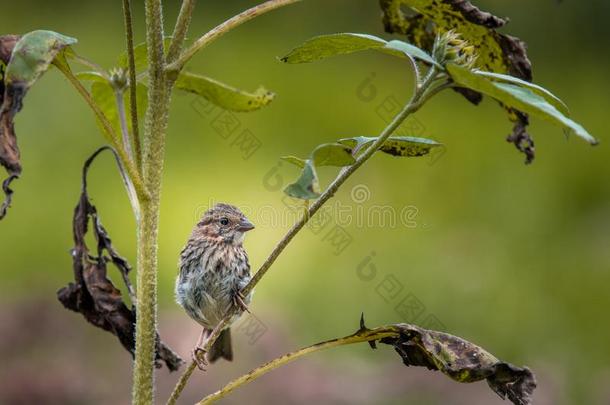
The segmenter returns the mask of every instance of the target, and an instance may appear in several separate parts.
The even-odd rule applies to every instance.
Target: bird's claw
[[[200,370],[205,371],[206,371],[206,366],[208,365],[208,361],[206,359],[206,351],[200,347],[196,347],[192,352],[192,359]]]
[[[249,313],[251,313],[248,307],[244,302],[245,298],[241,291],[237,290],[235,290],[233,296],[233,302],[234,306],[240,309]]]

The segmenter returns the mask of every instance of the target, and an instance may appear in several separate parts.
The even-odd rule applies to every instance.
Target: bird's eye
[[[229,220],[225,217],[224,217],[220,219],[220,224],[224,226],[228,225],[229,224]]]

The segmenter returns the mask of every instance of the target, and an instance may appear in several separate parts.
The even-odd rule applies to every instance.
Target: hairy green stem
[[[135,63],[132,16],[131,11],[131,0],[123,0],[123,8],[124,22],[126,37],[126,47],[128,56],[129,84],[130,93],[129,94],[131,114],[132,134],[135,151],[135,160],[138,168],[142,169],[141,162],[142,158],[141,143],[139,132],[137,105],[137,87]]]
[[[170,74],[177,74],[184,66],[197,52],[217,39],[221,36],[242,24],[256,17],[278,8],[301,1],[302,0],[269,0],[261,4],[253,7],[233,17],[214,28],[195,41],[192,45],[181,54],[179,58],[166,66],[166,71]]]
[[[167,52],[166,58],[166,62],[170,63],[176,60],[180,54],[185,40],[192,17],[193,12],[196,4],[196,0],[183,0],[182,4],[172,36],[172,39]]]
[[[320,342],[286,354],[260,366],[230,382],[221,389],[203,398],[197,405],[203,405],[212,403],[224,397],[239,387],[248,383],[277,368],[287,364],[304,356],[323,350],[351,344],[374,341],[389,337],[395,337],[399,336],[399,332],[394,326],[386,326],[373,329],[363,329],[351,335],[343,337]]]
[[[157,275],[158,227],[161,180],[164,156],[165,138],[169,105],[169,95],[170,89],[164,74],[163,21],[161,0],[146,0],[145,5],[146,27],[146,38],[148,58],[148,74],[149,80],[148,103],[144,124],[142,166],[144,182],[150,197],[141,201],[142,219],[138,225],[137,280],[137,290],[138,312],[136,320],[136,344],[133,385],[133,403],[139,405],[148,405],[154,403],[154,367],[157,315]]]
[[[278,257],[314,214],[335,194],[342,184],[380,148],[385,141],[404,121],[408,116],[419,109],[423,103],[440,90],[430,89],[434,82],[438,80],[436,67],[432,66],[419,87],[416,83],[416,89],[411,99],[380,134],[375,142],[362,153],[351,166],[346,167],[315,202],[308,208],[300,219],[279,242],[242,292],[245,295],[249,294],[266,273]],[[169,405],[174,405],[196,367],[196,363],[191,361],[176,385],[168,402]],[[223,329],[227,327],[232,314],[228,314],[216,327],[205,343],[203,350],[208,352]]]

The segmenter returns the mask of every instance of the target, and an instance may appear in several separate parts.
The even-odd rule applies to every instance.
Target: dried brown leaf
[[[0,220],[6,215],[6,212],[11,203],[13,191],[9,187],[11,182],[20,176],[22,168],[20,162],[20,154],[14,130],[13,121],[14,115],[21,109],[24,92],[22,88],[7,87],[4,82],[6,66],[9,62],[11,57],[12,51],[20,36],[12,35],[0,36],[0,164],[7,170],[8,176],[2,183],[2,189],[5,195],[5,199],[0,207]]]
[[[424,329],[414,325],[406,324],[397,324],[392,327],[398,331],[398,337],[387,337],[380,340],[381,343],[392,345],[400,356],[406,366],[421,366],[433,370],[437,370],[457,381],[466,383],[479,381],[485,379],[494,392],[503,398],[507,398],[516,405],[527,405],[531,403],[533,391],[536,387],[535,375],[526,367],[518,367],[500,360],[479,346],[459,337],[442,332]],[[361,320],[361,330],[363,325]]]
[[[82,189],[79,202],[74,211],[73,228],[74,247],[72,251],[74,282],[58,291],[58,298],[66,308],[82,314],[88,322],[117,336],[124,348],[134,355],[135,351],[135,333],[136,311],[135,300],[128,276],[130,265],[113,247],[108,233],[102,225],[95,207],[91,203],[87,193],[87,172],[94,159],[103,151],[110,148],[104,147],[97,150],[85,163],[83,168]],[[162,342],[157,333],[156,362],[157,367],[161,367],[162,360],[171,372],[177,370],[184,361]],[[125,303],[121,293],[107,277],[107,262],[112,262],[122,275],[131,297],[132,305],[131,310]],[[97,256],[93,256],[86,244],[85,239],[90,222],[92,223],[94,236],[97,241]]]

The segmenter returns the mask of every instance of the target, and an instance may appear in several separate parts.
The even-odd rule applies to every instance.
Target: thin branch
[[[301,1],[302,0],[270,0],[253,7],[233,17],[214,28],[195,41],[190,47],[181,54],[179,58],[166,66],[166,72],[173,74],[177,74],[184,66],[197,52],[217,39],[221,36],[242,24],[256,17],[281,7]]]
[[[203,405],[212,403],[224,397],[239,387],[252,381],[277,368],[307,355],[323,350],[350,344],[375,341],[385,338],[396,338],[401,334],[395,326],[386,326],[373,329],[362,329],[351,335],[340,338],[333,339],[318,343],[284,355],[258,367],[230,382],[221,389],[203,398],[197,405]]]
[[[135,150],[135,158],[137,166],[141,169],[142,156],[141,139],[140,141],[139,131],[137,105],[137,86],[134,49],[133,30],[133,25],[131,11],[131,4],[130,0],[123,0],[123,6],[124,22],[126,37],[126,45],[128,57],[129,73],[129,85],[130,93],[129,93],[131,112],[131,118],[133,139]]]
[[[104,136],[109,141],[120,157],[122,163],[128,173],[136,191],[140,197],[147,198],[148,193],[144,185],[138,170],[128,156],[110,123],[106,117],[94,101],[89,93],[79,80],[73,74],[67,64],[59,63],[55,63],[55,65],[75,88],[95,114],[102,127]]]
[[[182,4],[172,36],[171,42],[167,52],[166,62],[170,63],[176,60],[180,54],[186,37],[196,3],[196,0],[183,0]]]
[[[92,69],[96,72],[100,74],[109,81],[109,77],[106,71],[101,66],[94,62],[89,60],[86,58],[79,55],[75,53],[72,53],[69,57],[75,61],[76,62],[82,65]]]
[[[123,98],[123,90],[114,89],[115,99],[121,132],[122,142],[126,152],[132,162],[133,160],[133,155],[127,122],[124,99]]]
[[[424,101],[429,100],[428,90],[437,78],[437,70],[433,65],[420,86],[416,87],[413,97],[380,134],[374,143],[369,147],[356,159],[355,163],[341,171],[338,176],[315,202],[309,208],[298,221],[279,242],[248,284],[242,291],[243,295],[248,295],[262,278],[286,247],[311,218],[337,191],[344,182],[378,150],[389,136],[395,131],[410,114],[418,110]],[[196,367],[196,363],[192,360],[180,378],[167,404],[174,405]],[[228,326],[232,314],[229,314],[216,326],[203,347],[203,351],[209,351],[221,332]]]
[[[289,243],[304,226],[311,217],[336,193],[340,186],[380,148],[388,137],[396,130],[409,115],[418,110],[422,103],[425,94],[435,78],[436,72],[436,67],[431,67],[421,87],[417,88],[412,98],[406,105],[393,119],[387,127],[383,130],[374,143],[361,154],[352,165],[347,167],[345,171],[342,171],[339,175],[316,201],[311,206],[308,211],[288,232],[284,237],[276,246],[272,252],[242,292],[245,296],[249,294],[264,275]]]

